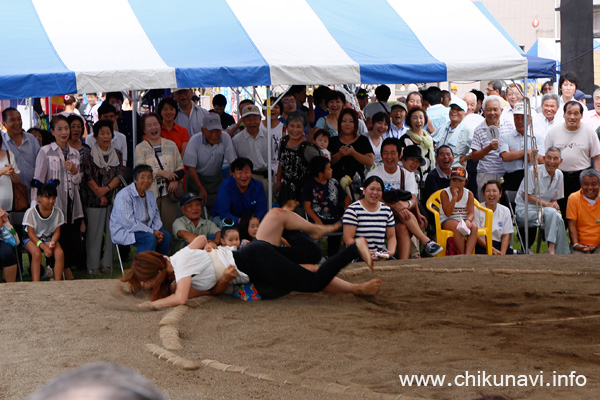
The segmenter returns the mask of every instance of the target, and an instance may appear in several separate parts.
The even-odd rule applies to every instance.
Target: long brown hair
[[[167,270],[167,261],[164,256],[159,253],[152,251],[147,251],[135,255],[130,269],[126,270],[124,275],[121,279],[121,281],[129,283],[133,293],[138,293],[145,290],[140,283],[154,279],[158,275],[159,277],[154,287],[150,291],[150,299],[155,300],[166,297],[171,293],[171,284],[174,280],[174,275]]]

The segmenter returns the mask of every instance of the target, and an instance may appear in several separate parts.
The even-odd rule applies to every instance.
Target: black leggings
[[[325,261],[316,272],[311,271],[304,268],[296,262],[287,258],[278,251],[276,247],[265,241],[255,240],[232,254],[239,270],[246,273],[263,299],[272,299],[283,296],[293,291],[304,292],[319,292],[327,286],[340,270],[359,256],[356,244],[350,246]]]

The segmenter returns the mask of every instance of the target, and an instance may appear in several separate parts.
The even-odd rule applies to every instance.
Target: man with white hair
[[[559,126],[563,124],[564,120],[562,116],[558,115],[558,110],[560,101],[558,95],[554,93],[547,93],[543,95],[541,105],[541,112],[533,116],[533,129],[537,142],[537,146],[540,151],[545,148],[545,139],[550,129],[555,126]]]
[[[583,122],[589,125],[596,131],[600,124],[600,88],[594,91],[593,95],[593,99],[594,109],[586,111],[584,114]]]
[[[472,152],[466,157],[479,162],[477,168],[477,192],[478,196],[485,183],[491,180],[501,181],[504,173],[504,164],[499,153],[499,139],[502,135],[511,133],[514,128],[513,125],[500,120],[502,109],[502,97],[495,95],[487,97],[483,103],[483,108],[485,112],[485,120],[475,129],[471,146]]]

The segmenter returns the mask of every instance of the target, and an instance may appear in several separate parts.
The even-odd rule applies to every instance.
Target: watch
[[[408,200],[408,207],[409,209],[412,208],[413,204],[411,200]]]

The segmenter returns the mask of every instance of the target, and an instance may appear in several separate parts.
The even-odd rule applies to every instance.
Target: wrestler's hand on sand
[[[150,311],[152,310],[156,310],[157,308],[153,305],[151,301],[147,301],[139,304],[138,305],[139,308]]]

